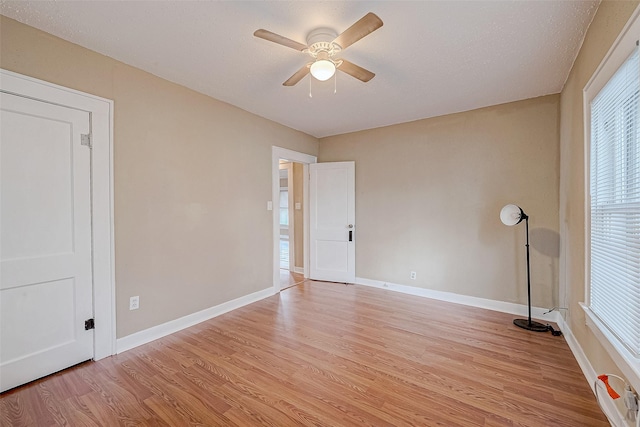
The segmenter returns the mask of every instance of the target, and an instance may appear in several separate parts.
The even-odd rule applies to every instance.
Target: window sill
[[[635,357],[607,328],[595,315],[587,305],[580,303],[586,315],[586,324],[601,344],[606,350],[630,385],[637,391],[640,391],[640,359]],[[604,373],[600,371],[598,374]]]

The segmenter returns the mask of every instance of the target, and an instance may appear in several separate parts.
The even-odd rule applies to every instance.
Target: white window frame
[[[585,302],[581,304],[585,312],[586,324],[606,350],[628,381],[636,390],[640,390],[640,358],[636,358],[618,338],[606,327],[590,309],[590,275],[591,259],[590,248],[591,236],[590,232],[591,222],[590,179],[591,127],[591,102],[626,60],[636,47],[636,43],[640,38],[640,5],[634,12],[614,43],[583,90],[584,134],[585,145],[584,150],[585,215]]]

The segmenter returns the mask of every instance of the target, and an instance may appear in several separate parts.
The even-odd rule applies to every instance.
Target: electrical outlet
[[[633,412],[637,412],[638,408],[638,401],[636,396],[631,387],[627,385],[625,388],[624,393],[624,400],[625,406],[628,410]]]
[[[132,310],[140,309],[139,308],[139,296],[132,296],[134,297],[130,297],[130,305],[129,309]]]
[[[411,271],[410,274],[410,279],[415,280],[416,280],[417,275],[415,271]]]

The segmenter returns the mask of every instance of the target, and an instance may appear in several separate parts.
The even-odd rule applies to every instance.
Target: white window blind
[[[638,47],[591,102],[590,193],[591,220],[590,225],[590,309],[620,340],[637,358],[640,354],[640,149],[639,130],[640,122],[639,111],[640,72]]]

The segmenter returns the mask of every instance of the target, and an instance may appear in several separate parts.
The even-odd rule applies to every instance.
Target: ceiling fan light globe
[[[502,208],[500,214],[500,218],[503,223],[508,226],[512,226],[517,224],[521,222],[524,217],[524,213],[522,209],[518,206],[513,204],[508,204]]]
[[[316,80],[325,81],[332,77],[335,74],[336,68],[335,64],[329,60],[317,60],[312,64],[310,68],[310,72]]]

